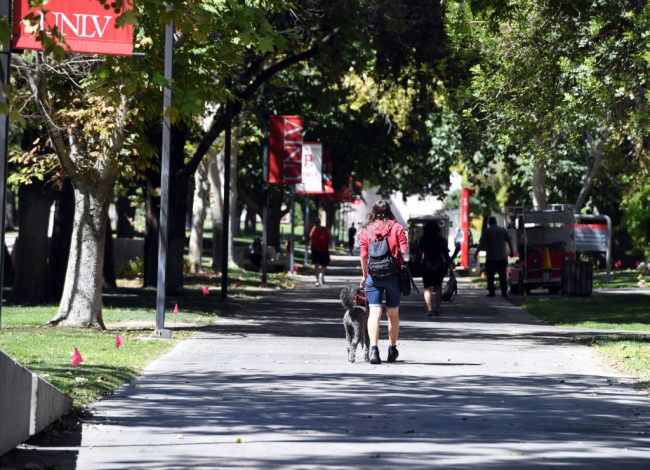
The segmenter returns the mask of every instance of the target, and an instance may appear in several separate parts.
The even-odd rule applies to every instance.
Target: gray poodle
[[[367,327],[368,317],[365,305],[365,293],[356,285],[348,285],[343,288],[340,293],[340,299],[343,306],[346,310],[343,320],[346,333],[348,357],[349,362],[354,363],[358,344],[361,343],[365,361],[369,361],[369,353],[370,341]]]

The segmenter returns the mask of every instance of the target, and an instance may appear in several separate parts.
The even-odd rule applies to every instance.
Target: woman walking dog
[[[388,318],[389,345],[387,362],[395,362],[399,354],[396,346],[399,330],[399,308],[402,294],[398,275],[400,267],[404,262],[403,254],[407,253],[408,247],[406,235],[402,226],[397,222],[387,201],[379,200],[373,206],[365,222],[359,231],[360,258],[363,275],[360,287],[365,289],[369,306],[368,332],[370,337],[370,364],[381,364],[378,347],[380,321],[382,314],[382,302],[384,291],[386,295],[386,310]],[[385,277],[376,276],[375,280],[369,273],[369,245],[383,238],[387,240],[391,256],[396,260],[394,272]]]

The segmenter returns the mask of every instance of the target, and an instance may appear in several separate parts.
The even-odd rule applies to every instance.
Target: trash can
[[[469,252],[469,264],[468,275],[471,276],[479,276],[480,274],[480,269],[478,261],[478,259],[474,258],[474,256],[476,252],[476,248],[474,247],[470,247]]]
[[[590,262],[572,261],[565,261],[562,266],[561,289],[563,295],[576,296],[588,296],[592,295],[593,285],[593,267]]]

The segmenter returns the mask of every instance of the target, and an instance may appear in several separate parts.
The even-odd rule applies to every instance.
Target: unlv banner
[[[322,155],[323,157],[322,143],[316,142],[304,142],[302,148],[302,183],[296,185],[296,193],[303,193],[320,194],[323,190],[322,165]]]
[[[130,24],[123,27],[116,27],[116,21],[117,15],[112,8],[107,10],[96,0],[52,0],[43,7],[46,12],[45,18],[41,16],[41,29],[47,31],[56,26],[59,32],[65,36],[65,47],[69,48],[71,52],[80,53],[132,56],[133,28]],[[13,25],[13,39],[12,48],[17,49],[26,49],[41,50],[42,46],[31,33],[27,31],[27,25],[21,21],[31,12],[39,13],[40,9],[29,9],[27,0],[16,0]],[[133,8],[128,6],[125,1],[125,9]]]
[[[270,116],[270,138],[269,147],[270,151],[269,170],[269,183],[288,184],[302,183],[302,154],[304,119],[299,116]]]

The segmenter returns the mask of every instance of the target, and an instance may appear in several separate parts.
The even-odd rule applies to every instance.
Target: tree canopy
[[[411,0],[295,0],[144,0],[125,10],[125,0],[96,0],[120,15],[120,23],[134,25],[134,48],[143,57],[97,57],[68,53],[59,31],[39,32],[36,18],[31,18],[45,51],[15,56],[15,85],[2,91],[11,99],[0,111],[40,132],[30,149],[17,151],[15,181],[19,183],[34,177],[70,177],[77,190],[105,181],[107,193],[118,178],[137,178],[156,168],[158,148],[149,130],[161,119],[163,86],[172,86],[173,102],[167,113],[172,122],[180,160],[175,168],[177,199],[184,201],[191,176],[226,127],[225,102],[230,101],[241,130],[238,172],[242,197],[250,207],[260,202],[262,128],[267,113],[303,115],[306,123],[305,139],[322,141],[333,154],[334,187],[346,185],[350,176],[379,188],[381,194],[446,196],[451,168],[462,168],[466,182],[482,187],[486,204],[531,204],[533,188],[543,191],[550,202],[573,202],[579,210],[612,213],[629,229],[640,250],[650,254],[650,239],[643,214],[648,204],[647,164],[649,48],[650,6],[640,1],[475,0],[471,1]],[[168,84],[163,75],[165,24],[174,21],[174,81]],[[275,188],[278,210],[288,199],[286,188]],[[43,0],[30,0],[30,4],[47,9]]]

